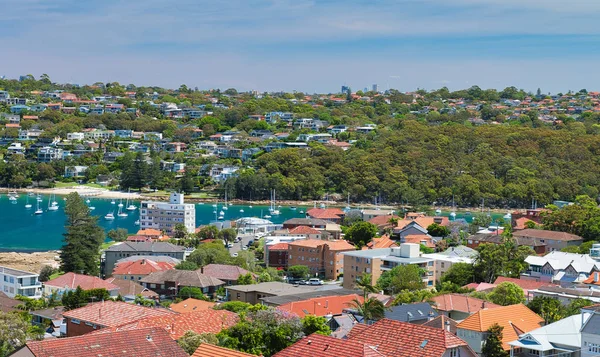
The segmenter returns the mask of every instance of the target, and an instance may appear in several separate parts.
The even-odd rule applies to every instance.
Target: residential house
[[[369,209],[364,209],[366,210],[361,210],[360,212],[364,221],[369,221],[377,217],[384,217],[388,220],[394,216],[394,211],[392,210],[383,210],[377,209],[373,210]]]
[[[499,231],[492,232],[488,231],[481,231],[476,234],[469,236],[467,242],[467,247],[475,249],[480,245],[485,243],[498,245],[503,243],[505,240]],[[545,254],[547,249],[546,244],[539,241],[533,238],[527,237],[519,237],[515,236],[515,241],[518,246],[527,246],[531,248],[537,254]]]
[[[65,310],[63,306],[58,306],[45,309],[30,311],[32,325],[43,327],[47,333],[54,337],[61,337],[66,335],[66,322],[64,321],[63,314]]]
[[[353,307],[353,303],[355,300],[361,303],[363,302],[363,297],[357,294],[349,294],[349,295],[317,297],[298,301],[294,301],[284,304],[278,306],[277,309],[295,314],[301,318],[310,315],[326,317],[329,319],[334,316],[342,315],[344,311]]]
[[[448,317],[456,321],[461,321],[481,310],[486,309],[492,309],[500,306],[490,302],[465,295],[451,293],[436,296],[430,299],[433,307],[438,313]]]
[[[38,150],[37,159],[38,162],[49,162],[63,159],[63,153],[64,153],[63,149],[52,147],[46,146],[44,147],[43,147]]]
[[[292,295],[318,290],[321,287],[315,286],[299,285],[295,285],[279,282],[264,282],[262,283],[247,285],[239,285],[227,286],[226,288],[228,300],[233,301],[240,301],[252,304],[260,303],[262,298],[275,296]]]
[[[594,312],[586,321],[582,327],[580,331],[581,335],[581,357],[597,357],[600,353],[600,313]]]
[[[85,134],[81,132],[70,132],[72,133],[67,133],[67,140],[76,141],[80,141],[84,140],[85,136]]]
[[[111,275],[116,278],[120,279],[138,281],[152,273],[161,271],[174,269],[176,264],[170,261],[156,261],[149,259],[141,259],[133,261],[118,261],[114,268]]]
[[[535,241],[535,246],[544,245],[546,250],[542,253],[548,253],[554,251],[559,251],[569,246],[578,246],[583,242],[583,238],[579,236],[570,233],[537,229],[524,229],[513,232],[513,237],[518,241],[521,239],[530,239]]]
[[[511,214],[511,223],[513,227],[522,226],[524,227],[524,222],[528,221],[532,221],[537,224],[542,224],[542,213],[549,210],[545,209],[529,209],[524,212],[516,211]],[[522,222],[519,225],[518,222]]]
[[[0,312],[7,313],[19,310],[17,307],[18,305],[22,305],[22,301],[18,300],[8,297],[8,295],[2,292],[0,292]]]
[[[191,357],[255,357],[255,355],[250,354],[230,349],[213,345],[206,343],[201,343],[200,345],[192,355]]]
[[[423,302],[419,303],[403,304],[391,307],[385,311],[385,318],[391,320],[415,324],[423,324],[436,318],[438,315],[437,311],[427,302]]]
[[[64,312],[63,315],[67,322],[66,333],[66,337],[80,336],[100,329],[117,327],[129,323],[145,318],[152,317],[167,316],[175,313],[166,309],[160,308],[151,308],[133,304],[117,301],[107,300],[100,302],[92,303],[80,308]]]
[[[132,256],[165,256],[182,260],[184,259],[185,252],[185,248],[181,246],[177,246],[170,243],[162,242],[143,243],[135,242],[124,242],[113,245],[105,250],[104,273],[107,276],[111,276],[113,270],[115,265],[118,260]]]
[[[16,104],[18,105],[12,105],[10,108],[11,113],[15,114],[19,114],[25,111],[29,111],[31,109],[29,106],[21,104]]]
[[[333,125],[335,126],[330,126],[327,130],[329,134],[336,135],[345,132],[349,129],[348,128],[346,125]]]
[[[398,247],[398,243],[395,241],[391,239],[389,235],[386,234],[380,237],[376,237],[372,238],[371,242],[367,243],[362,249],[374,249],[385,248]]]
[[[290,304],[294,302],[313,301],[320,303],[321,301],[314,300],[324,298],[322,306],[312,307],[311,310],[317,309],[317,311],[321,311],[320,308],[325,307],[328,303],[326,298],[331,297],[346,297],[350,295],[363,295],[363,291],[352,289],[345,289],[335,286],[324,286],[317,289],[302,292],[298,292],[294,294],[288,294],[264,297],[259,300],[264,305],[273,307],[277,307]],[[372,293],[367,296],[373,297],[381,301],[386,306],[388,307],[391,297],[385,295],[381,295]],[[350,303],[343,308],[351,308]],[[340,309],[340,314],[342,313],[342,309]]]
[[[175,312],[180,313],[184,313],[200,311],[213,309],[215,307],[216,303],[203,300],[200,300],[192,298],[188,298],[178,303],[173,303],[169,305],[169,309]]]
[[[456,327],[458,323],[454,320],[444,315],[438,315],[437,317],[422,324],[424,326],[426,326],[445,330],[449,332],[454,335],[456,335]]]
[[[307,218],[320,219],[333,222],[338,224],[342,224],[341,223],[345,215],[345,212],[338,208],[313,208],[306,211]]]
[[[238,176],[238,172],[240,168],[238,166],[218,165],[213,165],[208,175],[217,183],[225,182],[229,178]]]
[[[163,137],[162,133],[154,132],[147,132],[143,134],[143,139],[146,141],[158,140],[162,140],[163,138]]]
[[[39,298],[43,295],[41,290],[42,286],[39,280],[39,274],[6,267],[0,266],[0,291],[10,298],[13,298],[17,295],[33,298]]]
[[[41,341],[30,341],[22,348],[13,354],[14,357],[44,357],[98,355],[105,357],[134,356],[139,357],[155,357],[159,356],[180,357],[190,357],[170,336],[164,328],[145,328],[147,329],[130,330],[93,334],[65,339],[48,339]]]
[[[48,281],[43,284],[43,290],[45,295],[50,295],[55,293],[61,296],[67,292],[76,290],[79,287],[84,290],[89,290],[103,288],[107,290],[111,296],[116,297],[119,293],[119,287],[106,281],[94,276],[91,276],[69,272]]]
[[[325,240],[306,239],[308,240],[301,240],[288,243],[288,266],[300,265],[304,265],[309,268],[311,276],[317,275],[329,280],[336,280],[338,276],[343,273],[344,266],[342,253],[355,250],[354,246],[344,240],[324,241]]]
[[[120,138],[132,138],[133,136],[133,130],[123,129],[116,129],[118,130],[114,130],[114,136]]]
[[[295,228],[299,226],[305,226],[313,228],[320,230],[325,230],[329,222],[325,220],[321,219],[305,218],[293,218],[283,222],[283,229],[291,229]]]
[[[84,177],[86,172],[88,168],[88,166],[66,166],[65,168],[65,172],[64,177],[67,178],[73,178]]]
[[[580,283],[588,279],[591,274],[600,270],[600,261],[593,259],[589,254],[579,254],[554,251],[542,257],[538,256],[529,256],[524,261],[530,265],[526,272],[521,274],[521,278],[554,283],[564,286],[568,286],[574,283]]]
[[[425,287],[433,288],[436,279],[434,259],[428,258],[421,255],[420,250],[420,246],[416,244],[405,243],[397,247],[374,249],[355,251],[349,251],[342,253],[344,256],[344,268],[343,287],[349,289],[354,287],[356,281],[364,274],[371,274],[372,284],[375,284],[384,271],[387,271],[399,265],[415,265],[424,270],[423,281]]]
[[[152,290],[163,296],[174,296],[178,294],[181,288],[186,287],[193,287],[200,288],[203,294],[209,296],[213,296],[218,288],[225,285],[225,282],[201,273],[201,269],[195,271],[183,270],[165,270],[152,273],[140,280],[143,286]]]
[[[156,293],[151,290],[144,287],[136,281],[122,279],[112,277],[104,280],[110,283],[119,287],[119,294],[123,298],[125,302],[134,302],[137,296],[141,295],[141,296],[148,299],[158,300],[159,297],[157,293]]]
[[[532,279],[526,279],[512,278],[500,276],[493,282],[496,286],[504,282],[509,282],[517,285],[522,288],[525,296],[529,302],[534,297],[530,294],[530,290],[535,290],[540,288],[544,286],[556,286],[555,284],[547,283],[549,282],[530,280]]]
[[[427,254],[423,254],[424,257],[427,257],[435,260],[436,279],[439,281],[442,276],[456,263],[463,263],[472,264],[478,255],[477,251],[468,247],[460,245],[461,246],[451,247],[442,252]]]
[[[378,352],[376,346],[361,342],[350,341],[328,336],[321,335],[314,333],[298,341],[290,346],[272,356],[275,357],[338,357],[342,356],[347,357],[383,357],[387,356]]]
[[[520,304],[481,310],[468,317],[457,325],[457,336],[467,342],[476,353],[481,354],[482,348],[489,334],[487,331],[492,325],[497,324],[503,327],[502,347],[506,351],[510,350],[509,342],[516,340],[519,335],[535,330],[543,325],[544,320],[524,305]]]
[[[231,285],[236,284],[239,278],[244,275],[251,274],[255,279],[256,275],[240,267],[234,265],[216,264],[210,264],[203,266],[200,270],[202,274],[218,279],[226,283],[226,285]]]
[[[287,269],[288,265],[288,249],[289,251],[288,243],[278,243],[270,245],[265,244],[265,263],[267,267],[271,267],[279,269]]]
[[[41,112],[45,111],[48,107],[48,104],[42,103],[37,104],[31,105],[29,110],[32,112]]]
[[[25,151],[25,147],[21,144],[23,143],[11,143],[7,150],[8,153],[13,154],[23,155]]]
[[[532,298],[540,296],[556,299],[564,305],[568,305],[573,301],[579,299],[586,299],[596,303],[600,303],[600,291],[594,289],[584,288],[568,288],[556,286],[543,286],[533,290],[529,290],[529,293]]]
[[[510,348],[510,357],[545,356],[579,357],[582,349],[582,335],[581,330],[590,314],[581,314],[570,316],[545,326],[536,329],[526,333],[520,334],[517,340],[509,342]]]

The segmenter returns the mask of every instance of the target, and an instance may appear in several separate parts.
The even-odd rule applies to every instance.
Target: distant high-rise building
[[[342,85],[341,88],[341,93],[347,93],[348,91],[349,89],[350,91],[350,87],[345,85]]]
[[[372,91],[375,92],[379,92],[378,84],[373,84],[372,87]]]
[[[196,217],[194,204],[185,204],[183,194],[177,193],[171,193],[169,202],[162,202],[142,201],[140,211],[140,228],[145,229],[151,228],[164,231],[168,234],[173,234],[176,224],[184,224],[188,232],[193,233],[195,229],[195,219]]]

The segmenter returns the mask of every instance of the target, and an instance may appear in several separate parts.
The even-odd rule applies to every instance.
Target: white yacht
[[[115,218],[113,213],[112,212],[107,214],[104,217],[105,220],[114,220]]]
[[[40,207],[39,200],[37,203],[37,208],[35,212],[34,213],[34,214],[39,215],[40,215],[44,212],[43,211]]]

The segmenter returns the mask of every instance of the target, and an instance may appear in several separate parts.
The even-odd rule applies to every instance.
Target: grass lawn
[[[80,185],[74,182],[56,182],[55,184],[55,188],[63,188],[76,186]]]
[[[118,242],[112,241],[108,241],[110,242],[105,242],[101,244],[100,250],[105,250],[111,246],[117,243]]]
[[[54,273],[49,277],[49,280],[55,279],[56,278],[64,274],[65,274],[65,273],[61,271],[58,271]]]

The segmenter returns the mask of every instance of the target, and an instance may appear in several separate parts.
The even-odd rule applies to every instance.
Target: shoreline
[[[57,261],[58,254],[58,250],[36,251],[17,251],[13,250],[11,251],[0,251],[0,265],[9,268],[31,272],[39,273],[44,265],[49,265],[55,268],[59,267],[60,263],[59,258]]]

